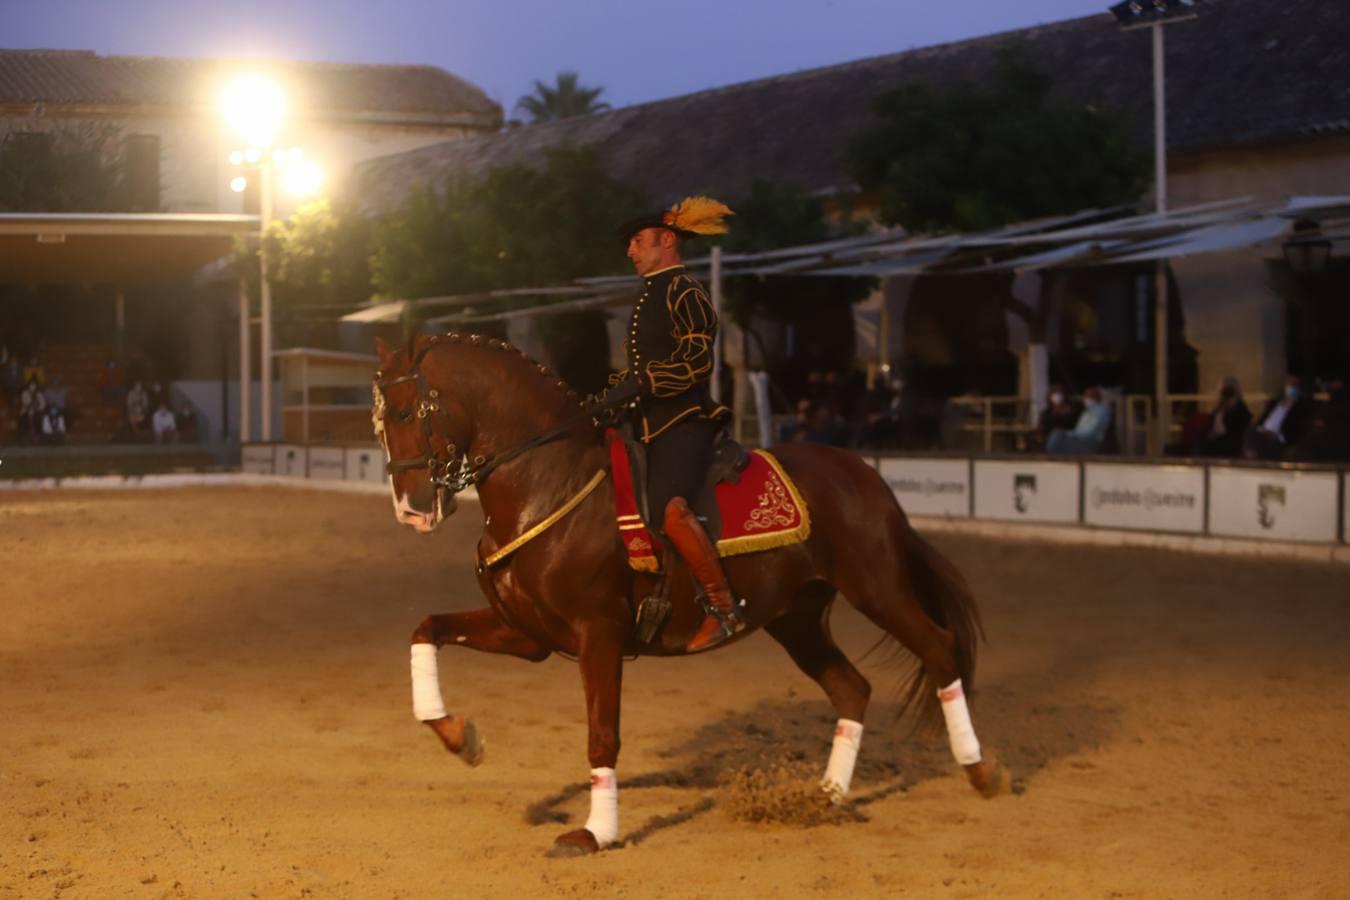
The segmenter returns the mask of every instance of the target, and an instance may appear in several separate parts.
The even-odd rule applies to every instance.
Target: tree
[[[352,204],[321,199],[301,206],[288,218],[271,222],[264,233],[261,251],[266,257],[283,342],[301,339],[303,319],[333,321],[343,307],[354,308],[368,300],[373,292],[371,258],[374,246],[373,225]],[[257,239],[236,241],[235,265],[249,286],[251,296],[257,298],[260,273]]]
[[[846,152],[850,167],[862,188],[879,196],[881,220],[918,232],[978,231],[1032,218],[1136,201],[1146,184],[1147,160],[1131,142],[1123,122],[1095,106],[1071,103],[1052,94],[1053,80],[1014,49],[1000,52],[990,75],[982,84],[963,82],[946,88],[913,83],[879,95],[874,106],[881,123],[851,141]]]
[[[530,122],[534,124],[607,111],[611,108],[609,104],[598,99],[604,93],[604,88],[579,85],[579,74],[573,71],[564,71],[557,74],[554,85],[547,85],[537,80],[533,82],[533,93],[523,96],[517,101],[516,109],[525,112],[530,118]]]
[[[835,278],[771,275],[729,277],[726,284],[726,312],[759,346],[761,353],[767,357],[766,348],[752,327],[757,316],[804,325],[814,320],[851,316],[851,305],[867,297],[875,285],[872,278]],[[856,223],[833,229],[826,220],[821,201],[794,184],[760,179],[753,180],[748,194],[732,205],[736,212],[732,230],[723,243],[726,250],[733,253],[753,253],[824,241],[862,231],[863,225]]]
[[[121,156],[121,132],[116,127],[100,123],[37,129],[15,129],[0,137],[0,210],[20,212],[100,212],[125,211],[130,206]]]
[[[515,165],[495,167],[482,176],[449,178],[440,190],[424,189],[415,193],[378,228],[373,266],[375,285],[382,295],[406,298],[468,294],[495,289],[557,285],[581,277],[622,272],[627,262],[613,231],[617,223],[647,210],[644,196],[613,179],[595,150],[562,145],[545,151],[541,167]],[[555,350],[553,364],[574,387],[589,391],[603,387],[608,361],[608,340],[602,312],[581,312],[539,317],[537,326],[544,343]],[[476,306],[478,313],[508,310],[521,301],[499,300]]]
[[[846,151],[850,167],[861,188],[878,196],[882,221],[916,232],[979,231],[1029,219],[1136,202],[1147,183],[1147,159],[1131,141],[1123,121],[1095,105],[1070,102],[1055,95],[1053,79],[1039,69],[1017,48],[1004,48],[984,82],[937,87],[915,82],[881,94],[873,105],[880,122],[851,141]],[[996,302],[1028,323],[1033,361],[1033,396],[1040,394],[1046,380],[1045,333],[1055,306],[1049,278],[1042,278],[1040,303],[1034,307],[1012,295],[1012,276],[1003,279]]]

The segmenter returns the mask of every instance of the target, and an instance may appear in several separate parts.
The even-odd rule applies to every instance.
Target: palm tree
[[[570,70],[558,73],[554,86],[547,85],[540,81],[535,80],[533,93],[519,98],[515,108],[529,115],[531,123],[537,123],[607,111],[611,108],[609,104],[597,100],[605,89],[600,87],[586,87],[579,85],[579,74]]]

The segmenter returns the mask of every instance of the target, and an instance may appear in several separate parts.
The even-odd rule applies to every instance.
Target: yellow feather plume
[[[672,207],[669,214],[669,224],[682,230],[703,235],[724,234],[731,231],[723,217],[734,215],[734,211],[721,202],[707,196],[694,196],[686,198]]]

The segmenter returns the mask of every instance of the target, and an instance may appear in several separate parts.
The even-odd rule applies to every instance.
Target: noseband
[[[596,410],[588,408],[557,426],[534,436],[501,455],[476,455],[472,460],[445,434],[437,429],[436,422],[446,416],[439,391],[428,385],[420,367],[423,358],[437,342],[433,337],[432,343],[422,348],[412,360],[409,374],[386,380],[382,372],[375,372],[372,390],[374,402],[372,420],[377,435],[388,450],[387,440],[384,436],[384,420],[387,413],[384,391],[397,384],[414,383],[417,389],[417,402],[413,409],[393,412],[396,418],[405,424],[417,418],[421,434],[421,456],[388,461],[384,470],[390,475],[412,469],[427,468],[430,482],[435,488],[456,494],[471,486],[481,484],[495,468],[531,449],[552,441],[571,431],[577,424],[594,418]],[[444,445],[444,449],[436,452],[434,438]]]

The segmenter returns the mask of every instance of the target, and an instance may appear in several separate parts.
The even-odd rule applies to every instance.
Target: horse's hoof
[[[466,720],[464,725],[460,748],[456,755],[472,768],[481,765],[485,759],[486,743],[472,720]]]
[[[985,759],[965,767],[971,784],[985,799],[990,799],[1007,792],[1008,780],[1004,766],[996,760]]]
[[[556,839],[554,845],[547,853],[548,858],[564,858],[584,856],[598,853],[600,848],[596,839],[590,831],[584,828],[567,832]]]

